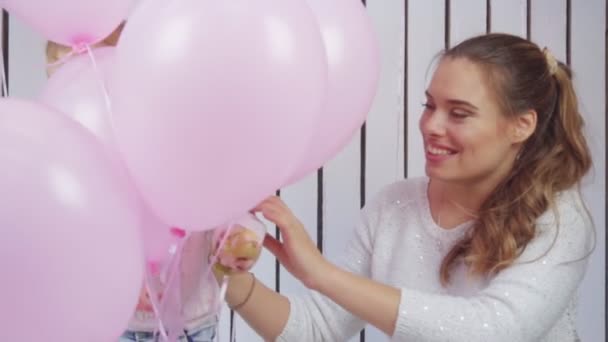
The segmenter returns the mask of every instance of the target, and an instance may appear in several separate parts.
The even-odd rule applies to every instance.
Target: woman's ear
[[[535,110],[530,110],[520,114],[513,119],[512,123],[511,132],[510,136],[512,143],[516,144],[521,143],[527,140],[535,131],[537,123],[537,114]]]

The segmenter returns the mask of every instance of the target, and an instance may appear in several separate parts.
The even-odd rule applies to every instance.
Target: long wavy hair
[[[439,60],[463,58],[480,67],[487,76],[488,85],[499,100],[503,114],[512,117],[532,109],[537,113],[537,129],[523,145],[510,173],[493,191],[480,207],[477,219],[469,234],[452,249],[443,260],[440,271],[441,282],[445,284],[449,282],[450,270],[457,260],[464,258],[472,274],[483,275],[495,274],[512,264],[535,235],[537,218],[554,205],[554,200],[559,192],[576,186],[593,164],[583,130],[584,123],[578,107],[577,99],[571,79],[572,75],[570,68],[563,63],[555,60],[546,50],[542,50],[535,44],[519,37],[505,34],[488,34],[466,40],[443,53]]]

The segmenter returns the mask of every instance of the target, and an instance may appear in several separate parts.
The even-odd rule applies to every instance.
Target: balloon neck
[[[170,230],[171,235],[179,239],[184,238],[186,235],[186,231],[180,228],[174,227],[173,226]]]
[[[81,37],[76,37],[72,40],[72,44],[71,45],[72,49],[76,54],[80,54],[86,52],[91,45],[93,44],[93,40],[91,37],[85,36],[79,36]]]

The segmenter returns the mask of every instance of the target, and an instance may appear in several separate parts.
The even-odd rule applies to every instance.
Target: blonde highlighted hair
[[[54,65],[59,61],[73,49],[68,46],[62,45],[51,41],[47,41],[46,48],[47,73],[48,75],[52,74],[59,65]],[[117,44],[125,24],[124,21],[107,37],[103,40],[95,45],[95,47],[106,46],[116,46]]]

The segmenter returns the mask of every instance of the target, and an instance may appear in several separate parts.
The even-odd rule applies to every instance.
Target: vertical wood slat
[[[408,1],[407,6],[405,0],[367,0],[367,7],[380,41],[381,57],[382,66],[378,90],[371,110],[369,114],[365,130],[364,191],[361,197],[363,201],[371,199],[381,187],[400,179],[405,175],[405,147],[408,143],[404,129],[406,125],[404,104],[406,100],[404,89],[406,85],[405,74],[405,46],[406,38],[404,29],[406,25],[405,12],[414,3],[419,1]],[[383,341],[387,340],[386,336],[377,329],[368,325],[365,330],[365,341]]]
[[[559,7],[566,12],[566,28],[571,30],[564,35],[570,39],[565,39],[562,30],[558,33],[566,45],[565,49],[566,61],[570,61],[574,74],[574,84],[579,100],[580,110],[586,122],[586,130],[593,161],[592,170],[583,183],[583,195],[594,219],[596,234],[596,247],[590,258],[586,275],[579,289],[579,299],[577,324],[581,341],[605,341],[606,299],[606,183],[607,179],[606,168],[606,125],[607,121],[606,102],[606,0],[567,0],[566,4]]]
[[[9,16],[7,10],[2,10],[0,13],[0,50],[1,52],[0,57],[1,61],[0,66],[3,70],[0,70],[0,96],[8,96],[8,94],[5,94],[5,87],[8,93],[9,84],[8,79],[8,64],[9,28]],[[3,85],[4,81],[6,81],[6,85]]]
[[[424,176],[424,152],[421,135],[418,126],[418,121],[422,112],[422,104],[425,100],[424,92],[432,74],[432,67],[436,59],[437,54],[445,47],[445,27],[446,21],[444,17],[445,9],[445,1],[439,0],[430,0],[426,1],[409,1],[407,26],[409,35],[407,48],[408,54],[408,66],[407,91],[408,105],[407,109],[408,129],[406,135],[408,150],[408,177]]]
[[[45,54],[46,41],[41,34],[35,31],[20,20],[16,16],[11,16],[8,25],[9,29],[8,34],[9,45],[8,52],[8,71],[10,90],[10,96],[32,99],[39,94],[47,79],[46,70],[46,52]]]

